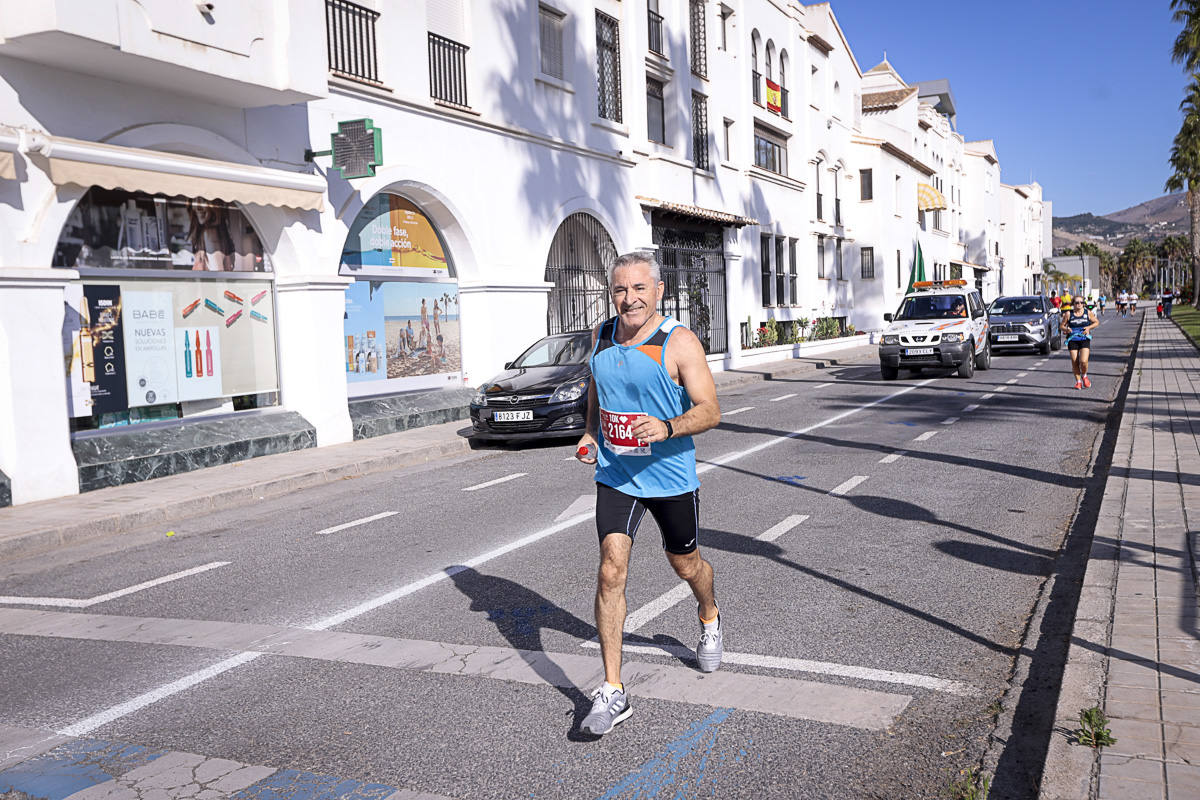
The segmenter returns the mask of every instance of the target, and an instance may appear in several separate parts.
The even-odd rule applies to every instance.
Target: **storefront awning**
[[[983,272],[990,271],[991,268],[987,266],[979,265],[968,262],[951,260],[951,265],[957,265],[963,267],[974,269],[974,270]]]
[[[918,195],[918,210],[922,211],[943,210],[947,209],[948,205],[943,194],[932,186],[924,183],[917,183]]]
[[[0,179],[12,180],[16,180],[15,162],[13,153],[7,152],[0,152]]]
[[[323,207],[325,180],[318,176],[142,149],[123,147],[58,137],[43,137],[34,143],[30,155],[43,157],[47,163],[46,169],[55,185],[98,186],[107,189],[120,189],[172,196],[182,196],[320,212]]]
[[[665,213],[687,218],[737,227],[759,224],[757,220],[718,210],[707,209],[702,207],[660,200],[639,195],[635,198],[644,207]]]

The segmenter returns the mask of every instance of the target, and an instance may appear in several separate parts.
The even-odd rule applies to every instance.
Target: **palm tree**
[[[1196,74],[1200,66],[1200,0],[1171,0],[1172,19],[1183,26],[1173,44],[1171,56],[1174,62],[1181,63],[1194,78],[1180,107],[1184,112],[1184,123],[1174,141],[1169,161],[1174,172],[1166,183],[1167,191],[1186,191],[1190,220],[1193,304],[1200,307],[1200,209],[1200,164],[1200,88]]]
[[[1180,107],[1184,114],[1183,123],[1174,140],[1169,159],[1169,163],[1173,171],[1165,183],[1165,189],[1170,192],[1185,191],[1189,212],[1193,294],[1192,305],[1200,305],[1200,227],[1200,77],[1194,79]]]

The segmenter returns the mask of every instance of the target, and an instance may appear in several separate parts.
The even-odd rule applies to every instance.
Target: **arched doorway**
[[[589,329],[613,313],[607,288],[607,271],[618,255],[610,236],[598,220],[585,212],[576,212],[565,219],[559,227],[552,242],[547,259],[545,280],[554,284],[550,292],[547,318],[549,334]]]

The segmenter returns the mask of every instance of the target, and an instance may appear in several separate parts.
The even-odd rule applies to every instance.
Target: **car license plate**
[[[532,421],[533,417],[533,410],[514,410],[512,411],[495,411],[493,415],[494,421],[499,422]]]
[[[997,336],[997,340],[1001,342],[1014,342],[1018,340],[1018,335],[1014,334],[1003,334]]]
[[[905,355],[909,356],[926,355],[932,355],[935,350],[931,347],[927,348],[907,348],[905,351]]]

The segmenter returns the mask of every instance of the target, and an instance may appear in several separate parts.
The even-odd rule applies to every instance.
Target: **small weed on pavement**
[[[950,800],[986,800],[990,789],[990,776],[982,773],[979,767],[973,767],[968,770],[963,771],[958,779],[950,785]]]
[[[1075,732],[1079,743],[1096,749],[1114,744],[1118,741],[1112,736],[1108,726],[1108,719],[1102,710],[1097,706],[1080,710],[1080,728]]]

